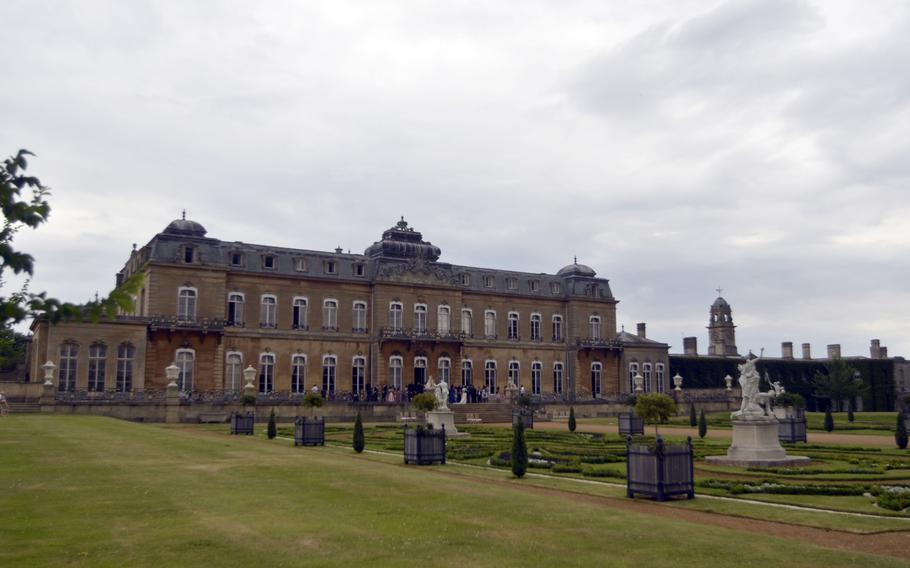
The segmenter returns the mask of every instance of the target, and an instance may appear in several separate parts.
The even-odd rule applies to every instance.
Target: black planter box
[[[313,446],[318,445],[325,446],[325,422],[324,418],[308,418],[302,417],[295,421],[294,446],[302,445]]]
[[[685,445],[665,445],[662,438],[658,437],[655,446],[632,443],[632,436],[627,436],[627,496],[631,498],[638,494],[647,496],[662,502],[671,496],[684,495],[689,499],[694,498],[694,478],[692,445],[690,436]]]
[[[618,427],[619,435],[623,436],[640,435],[644,434],[644,420],[632,413],[621,413],[618,418]]]
[[[445,464],[446,456],[446,439],[445,428],[437,430],[420,427],[414,428],[409,428],[405,424],[404,431],[404,464],[428,465],[434,463]]]
[[[255,417],[254,413],[250,412],[243,414],[237,412],[231,413],[230,422],[230,435],[253,435],[254,421]]]

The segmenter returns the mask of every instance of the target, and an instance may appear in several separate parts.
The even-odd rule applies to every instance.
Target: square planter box
[[[632,413],[621,413],[618,417],[618,425],[619,435],[623,436],[640,435],[644,435],[644,424],[643,419]]]
[[[295,422],[294,446],[305,445],[312,446],[319,445],[324,446],[325,442],[325,419],[320,417],[312,418],[300,417]]]
[[[801,408],[787,407],[782,409],[775,409],[779,424],[778,429],[778,437],[780,442],[788,443],[803,442],[807,442],[807,420],[805,414],[805,410]],[[783,411],[781,417],[778,413],[779,410]]]
[[[428,465],[434,463],[445,464],[446,456],[446,439],[445,428],[440,429],[410,428],[405,424],[404,431],[404,464]]]
[[[253,433],[255,415],[251,411],[244,414],[237,412],[231,413],[230,422],[230,433],[233,435],[252,435]]]
[[[690,436],[685,445],[665,445],[662,438],[658,437],[655,445],[633,444],[631,436],[627,438],[627,496],[631,498],[638,494],[647,496],[662,502],[671,496],[684,495],[691,500],[694,496],[693,452]]]
[[[533,411],[524,411],[520,412],[512,412],[512,424],[513,428],[517,425],[519,417],[521,418],[525,429],[533,429],[534,425],[534,420]]]

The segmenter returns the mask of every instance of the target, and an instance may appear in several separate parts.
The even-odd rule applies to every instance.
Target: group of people
[[[384,384],[380,387],[367,385],[365,389],[351,393],[354,402],[374,402],[395,403],[406,402],[424,390],[424,385],[409,384],[405,390]],[[447,400],[448,404],[459,404],[493,402],[501,401],[501,393],[493,393],[487,386],[477,389],[473,385],[463,386],[449,386]],[[328,395],[329,401],[333,398],[330,393],[322,393],[324,397]],[[313,386],[314,392],[321,392],[317,387]]]

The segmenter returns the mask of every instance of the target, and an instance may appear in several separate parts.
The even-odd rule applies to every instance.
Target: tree
[[[701,439],[704,438],[707,432],[707,424],[705,414],[703,408],[700,413],[699,421],[698,426],[698,434]]]
[[[428,412],[434,410],[437,406],[438,402],[434,393],[430,392],[423,392],[413,397],[410,404],[418,411]]]
[[[827,373],[816,372],[813,379],[815,396],[828,399],[832,403],[840,405],[845,401],[852,401],[867,390],[867,386],[862,383],[857,372],[844,359],[837,357],[832,359],[825,365]]]
[[[672,398],[663,394],[651,393],[638,396],[635,408],[636,415],[643,419],[645,423],[653,424],[655,428],[655,436],[659,435],[658,426],[659,423],[666,423],[671,415],[675,414],[676,410],[676,405]]]
[[[277,429],[275,413],[274,409],[271,409],[270,415],[268,423],[267,432],[268,439],[274,439],[277,435]]]
[[[908,434],[905,422],[905,415],[902,413],[898,413],[895,437],[896,446],[901,449],[906,449],[908,445]]]
[[[690,404],[689,415],[689,422],[691,427],[695,427],[698,424],[696,416],[696,411],[694,405],[695,404]]]
[[[848,413],[847,418],[848,422],[852,423],[855,419],[854,415],[853,406],[852,402],[848,402]]]
[[[360,453],[364,451],[365,446],[364,431],[362,421],[361,414],[359,410],[355,421],[353,437],[353,448],[355,452]]]
[[[312,418],[315,412],[315,408],[322,407],[324,403],[324,400],[320,393],[309,391],[304,397],[302,401],[303,406],[310,408],[310,417]]]
[[[568,428],[570,432],[574,432],[576,429],[576,420],[574,411],[574,407],[570,407],[570,411],[568,421]]]
[[[834,425],[833,416],[831,412],[831,405],[829,404],[826,410],[824,418],[824,429],[828,432],[834,431]]]
[[[0,328],[0,371],[12,371],[26,364],[26,358],[28,341],[28,337],[10,328]]]
[[[132,311],[133,299],[143,284],[144,274],[138,273],[129,278],[106,297],[80,305],[64,303],[52,298],[48,298],[44,292],[34,293],[29,290],[29,280],[34,274],[34,259],[32,255],[13,249],[13,238],[23,226],[34,229],[47,221],[50,213],[50,206],[47,200],[50,190],[36,177],[24,175],[28,166],[27,157],[35,155],[23,148],[17,154],[6,159],[0,169],[0,205],[5,219],[0,233],[0,289],[3,288],[5,271],[10,270],[16,275],[24,275],[28,278],[21,289],[10,294],[0,296],[0,328],[7,328],[29,317],[44,316],[54,323],[64,319],[89,319],[95,322],[103,316],[114,318],[119,311]]]
[[[520,478],[524,476],[528,467],[528,455],[525,437],[523,420],[519,417],[518,421],[513,428],[513,440],[511,454],[511,468],[512,472],[516,477]]]

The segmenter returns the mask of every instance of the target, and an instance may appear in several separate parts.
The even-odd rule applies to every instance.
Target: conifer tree
[[[362,453],[364,449],[365,445],[364,433],[361,415],[358,411],[354,427],[353,442],[353,449],[358,453]]]
[[[701,409],[698,425],[698,434],[701,439],[703,439],[707,432],[707,424],[705,414],[703,409]]]
[[[570,432],[574,432],[576,429],[576,420],[575,418],[574,407],[570,407],[570,412],[568,420],[568,428]]]
[[[695,404],[690,404],[689,422],[691,427],[694,427],[698,425],[698,422],[696,416],[696,411],[694,405]]]
[[[274,439],[277,435],[277,429],[275,413],[274,409],[272,409],[270,415],[268,423],[267,431],[267,435],[269,439]]]
[[[905,415],[902,413],[898,413],[895,437],[896,446],[901,449],[906,449],[908,445],[908,434],[905,422]]]
[[[826,410],[824,420],[824,429],[828,432],[834,431],[834,425],[833,416],[831,412],[831,405],[829,404]]]
[[[516,477],[520,478],[524,476],[527,470],[528,464],[528,456],[525,438],[523,419],[519,417],[517,422],[513,428],[513,439],[511,455],[511,468],[512,472]]]

